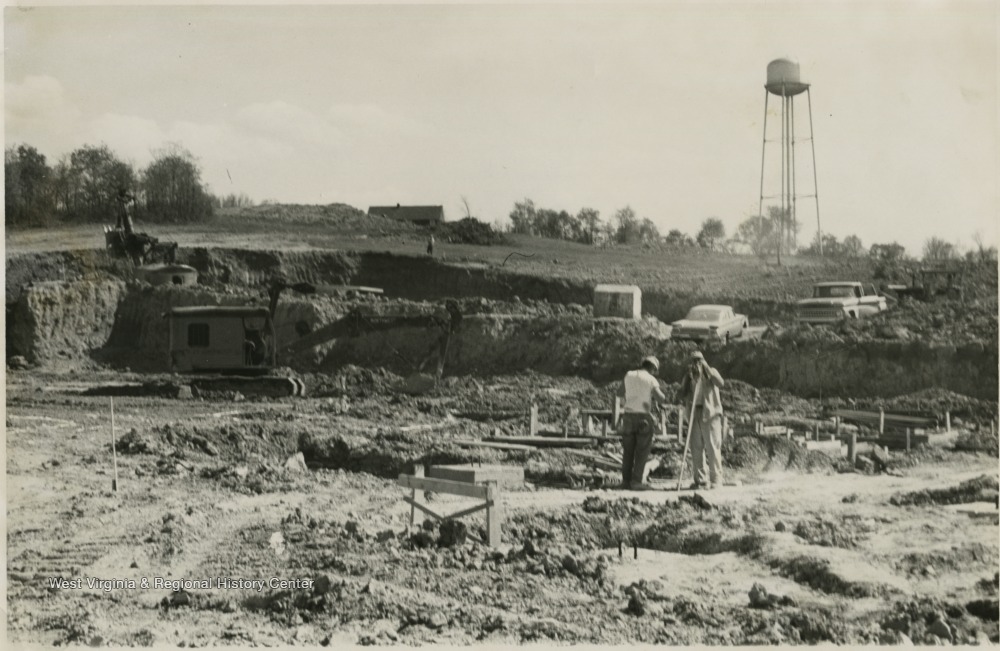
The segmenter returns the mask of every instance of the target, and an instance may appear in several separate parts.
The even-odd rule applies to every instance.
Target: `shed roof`
[[[268,317],[268,310],[266,307],[254,306],[187,306],[183,307],[176,307],[169,310],[164,316],[171,317],[230,317],[234,318],[239,317]]]
[[[600,284],[599,284],[594,289],[595,293],[641,293],[640,287],[633,285]]]

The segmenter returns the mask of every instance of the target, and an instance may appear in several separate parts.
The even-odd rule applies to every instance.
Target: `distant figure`
[[[428,239],[427,248],[427,253],[429,256],[433,256],[434,250],[434,245],[435,243],[433,234],[430,234]]]

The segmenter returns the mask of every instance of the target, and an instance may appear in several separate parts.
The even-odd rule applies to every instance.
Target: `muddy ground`
[[[440,243],[438,259],[422,257],[424,234],[359,223],[337,231],[323,212],[278,227],[268,215],[168,235],[201,276],[195,288],[152,288],[137,281],[127,264],[108,259],[92,229],[7,233],[7,636],[15,643],[148,646],[541,643],[797,644],[801,643],[1000,643],[997,515],[996,346],[996,272],[984,267],[971,276],[965,301],[904,305],[880,319],[832,328],[792,327],[793,302],[817,279],[876,280],[869,262],[796,259],[779,270],[751,258],[672,251],[610,251],[518,236],[503,248]],[[408,395],[405,379],[437,335],[410,328],[349,338],[283,357],[277,372],[299,376],[309,389],[306,398],[255,398],[230,389],[204,390],[167,371],[162,312],[176,305],[264,303],[266,285],[275,279],[375,285],[387,292],[364,309],[425,312],[457,298],[466,318],[447,355],[443,380],[422,395]],[[613,436],[584,454],[564,449],[496,450],[461,443],[491,435],[526,435],[532,402],[547,429],[579,435],[578,409],[608,408],[622,371],[651,351],[662,359],[665,392],[673,400],[681,362],[692,346],[663,336],[664,325],[698,302],[731,302],[766,332],[761,339],[705,349],[728,380],[722,394],[733,430],[723,443],[727,486],[711,491],[675,490],[683,446],[674,435],[656,441],[650,492],[618,491],[615,465],[592,457],[622,452]],[[419,464],[508,464],[525,469],[525,486],[502,491],[502,546],[488,548],[481,513],[443,527],[411,518],[396,478]],[[845,449],[808,449],[794,439],[754,436],[755,422],[832,435],[834,408],[898,410],[951,420],[954,432],[929,434],[929,443],[906,453],[873,447],[869,426],[844,427],[862,439],[856,464],[845,459]],[[344,299],[287,297],[278,305],[276,324],[282,342],[319,331],[357,305]],[[594,282],[635,282],[644,288],[644,321],[594,322],[590,306]],[[473,506],[470,499],[426,494],[430,508],[451,513]]]
[[[726,440],[727,478],[743,484],[695,494],[673,490],[679,452],[677,441],[660,441],[654,453],[663,463],[652,479],[659,490],[636,494],[608,488],[616,473],[597,469],[567,451],[514,452],[461,448],[453,442],[493,432],[524,433],[526,397],[539,401],[543,423],[561,423],[571,415],[566,407],[599,405],[614,388],[585,380],[528,375],[456,379],[425,397],[404,396],[390,373],[349,368],[310,398],[265,401],[118,396],[115,401],[118,492],[112,493],[110,396],[114,384],[143,377],[92,369],[85,372],[8,372],[7,403],[8,634],[13,642],[102,645],[252,645],[572,642],[689,644],[998,642],[997,466],[995,453],[956,452],[947,445],[878,457],[888,463],[851,468],[838,456],[806,451],[787,441],[742,437]],[[416,462],[478,462],[518,464],[526,469],[527,487],[503,492],[503,546],[494,550],[473,539],[484,534],[481,515],[465,517],[459,530],[409,526],[410,513],[393,478]],[[736,383],[727,396],[736,423],[749,414],[809,414],[818,404]],[[220,577],[314,582],[244,589],[153,584],[155,578],[174,580]],[[431,496],[432,507],[451,513],[472,504],[461,498]],[[85,578],[135,580],[135,587],[89,588]],[[51,587],[53,577],[85,580],[81,587]]]

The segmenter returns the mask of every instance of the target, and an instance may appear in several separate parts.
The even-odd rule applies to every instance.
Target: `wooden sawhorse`
[[[486,516],[487,543],[491,547],[499,547],[501,543],[501,525],[502,515],[499,503],[499,487],[492,481],[485,485],[424,477],[424,469],[422,465],[417,465],[413,475],[400,474],[397,481],[398,485],[411,489],[411,495],[403,498],[411,507],[411,526],[416,523],[416,509],[438,520],[454,519],[485,510]],[[427,491],[469,497],[483,500],[483,503],[451,514],[439,514],[418,500],[418,492]]]

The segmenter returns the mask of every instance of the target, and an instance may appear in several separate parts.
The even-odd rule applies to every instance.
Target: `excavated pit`
[[[199,269],[201,285],[191,288],[155,287],[119,280],[128,277],[127,268],[97,252],[76,252],[16,256],[7,260],[7,355],[22,355],[35,364],[92,358],[115,366],[150,372],[167,370],[166,325],[161,316],[171,307],[202,304],[267,305],[263,289],[276,278],[325,284],[361,284],[382,287],[392,299],[382,304],[387,315],[409,302],[461,298],[467,315],[459,332],[452,337],[445,365],[445,375],[489,375],[533,370],[556,375],[578,375],[599,380],[616,378],[644,354],[655,353],[672,368],[682,361],[691,344],[667,341],[663,324],[682,315],[691,303],[709,298],[647,291],[643,298],[644,312],[654,317],[639,321],[595,320],[588,316],[593,288],[580,282],[519,274],[495,267],[451,264],[428,258],[373,253],[252,251],[231,249],[194,249],[181,252],[180,261]],[[998,392],[996,352],[971,343],[958,346],[914,341],[867,340],[848,343],[835,335],[804,342],[767,338],[728,346],[708,345],[712,361],[724,376],[805,396],[879,397],[935,388],[992,401]],[[397,328],[326,342],[278,362],[300,373],[328,373],[346,364],[384,368],[403,375],[412,373],[434,348],[439,333],[417,328]],[[353,305],[320,296],[303,298],[288,292],[279,304],[275,320],[280,341],[290,343],[341,318]],[[734,297],[729,303],[758,317],[789,315],[763,297],[742,305]]]

